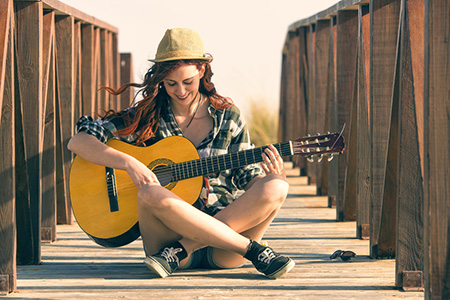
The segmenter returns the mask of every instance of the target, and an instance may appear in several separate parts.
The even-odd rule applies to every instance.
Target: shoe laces
[[[258,260],[266,264],[269,264],[273,258],[277,257],[271,248],[267,248],[261,252],[258,256]]]
[[[184,249],[171,247],[170,248],[166,247],[161,254],[161,256],[165,258],[167,262],[174,262],[179,263],[179,260],[176,254],[182,251]]]

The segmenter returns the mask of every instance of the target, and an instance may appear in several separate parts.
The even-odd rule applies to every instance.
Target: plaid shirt
[[[243,150],[253,148],[253,144],[251,143],[246,123],[237,107],[233,106],[225,110],[215,109],[211,104],[208,108],[210,115],[213,119],[213,128],[205,139],[196,147],[201,158],[219,155]],[[237,169],[223,171],[219,173],[210,174],[206,176],[208,184],[205,184],[202,189],[201,194],[194,206],[202,210],[211,215],[213,215],[235,200],[237,192],[244,189],[251,179],[263,173],[262,169],[257,164],[253,164]],[[89,116],[82,116],[77,123],[76,128],[76,132],[85,132],[94,136],[105,144],[109,139],[114,138],[130,143],[134,142],[137,138],[137,134],[133,134],[123,137],[118,137],[113,133],[125,127],[123,120],[119,118],[111,117],[105,120],[101,119],[95,121]],[[170,136],[184,136],[177,123],[172,111],[168,104],[163,112],[162,117],[156,135],[144,144],[151,145],[164,138]],[[135,108],[130,108],[132,114]]]

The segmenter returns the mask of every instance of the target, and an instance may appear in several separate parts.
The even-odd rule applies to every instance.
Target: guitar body
[[[112,209],[108,192],[105,167],[90,163],[77,156],[73,161],[70,172],[70,196],[74,215],[80,227],[97,243],[106,247],[117,247],[125,245],[135,240],[140,235],[138,222],[137,197],[138,189],[126,172],[121,170],[115,170],[115,184],[117,192],[118,210]],[[173,136],[164,139],[149,147],[137,147],[115,139],[108,141],[107,145],[111,147],[134,157],[146,165],[152,170],[159,167],[199,159],[198,153],[195,147],[188,139],[178,136]],[[175,182],[169,181],[160,183],[165,187],[173,192],[188,203],[193,204],[199,197],[203,183],[203,175]]]

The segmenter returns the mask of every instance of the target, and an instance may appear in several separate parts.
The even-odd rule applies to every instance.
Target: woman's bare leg
[[[245,262],[244,256],[249,238],[259,241],[276,215],[287,194],[288,184],[280,175],[270,175],[256,181],[254,185],[239,198],[220,212],[213,218],[199,211],[163,188],[156,186],[147,186],[139,192],[139,201],[140,227],[146,249],[149,254],[155,253],[165,246],[183,237],[181,241],[188,253],[207,245],[214,246],[214,258],[216,263],[224,267],[231,267],[239,265]]]

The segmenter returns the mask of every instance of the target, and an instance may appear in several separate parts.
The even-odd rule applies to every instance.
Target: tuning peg
[[[323,156],[321,153],[318,157],[318,161],[316,162],[321,162],[323,158]]]
[[[311,135],[309,134],[307,134],[306,137],[311,137]]]
[[[329,154],[327,159],[329,163],[334,157],[334,154]]]
[[[313,161],[314,163],[314,158],[311,156],[307,156],[307,161],[312,163]]]

